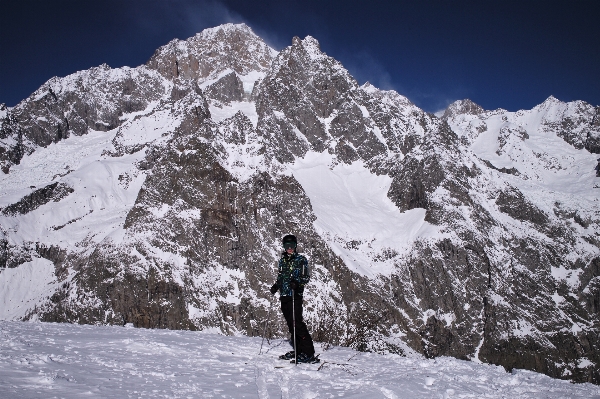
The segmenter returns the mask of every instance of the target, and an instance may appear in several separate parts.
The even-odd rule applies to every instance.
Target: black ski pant
[[[315,352],[313,342],[303,318],[303,297],[295,296],[292,301],[292,296],[285,296],[280,298],[281,302],[281,309],[288,326],[293,344],[294,330],[294,320],[293,316],[294,308],[295,306],[295,331],[296,337],[297,353],[303,353],[310,356],[313,356]]]

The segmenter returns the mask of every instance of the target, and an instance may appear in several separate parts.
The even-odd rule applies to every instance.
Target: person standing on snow
[[[315,363],[320,360],[314,356],[315,352],[313,342],[303,318],[303,291],[310,278],[307,258],[296,252],[297,244],[297,238],[293,235],[286,235],[282,240],[284,250],[278,264],[278,273],[277,280],[270,290],[273,295],[278,291],[280,292],[281,309],[287,323],[290,334],[292,338],[292,343],[294,340],[294,327],[296,346],[294,350],[280,356],[280,359],[287,360],[292,360],[296,357],[298,363]],[[295,352],[297,349],[297,357]]]

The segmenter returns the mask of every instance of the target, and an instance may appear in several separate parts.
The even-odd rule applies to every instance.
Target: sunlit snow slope
[[[295,366],[276,358],[290,347],[280,340],[266,341],[260,355],[261,338],[231,337],[207,333],[41,323],[5,322],[0,322],[0,388],[2,397],[8,399],[43,397],[48,398],[105,398],[109,397],[180,398],[322,398],[352,397],[357,398],[413,398],[435,397],[452,398],[600,398],[600,388],[590,384],[573,384],[528,371],[517,370],[507,374],[502,367],[477,364],[445,357],[433,360],[415,356],[406,357],[355,352],[346,348],[317,349],[322,360],[321,364]]]
[[[410,251],[416,239],[444,238],[437,228],[425,221],[425,209],[418,208],[401,212],[387,196],[392,180],[389,176],[373,174],[360,160],[350,164],[333,164],[333,157],[327,153],[307,153],[305,158],[297,160],[291,167],[293,175],[300,183],[310,199],[316,217],[315,226],[317,230],[327,241],[336,254],[340,256],[351,270],[362,275],[373,277],[379,274],[388,275],[394,271],[394,262],[374,262],[374,257],[385,251],[394,251],[401,256],[406,256]],[[354,246],[343,245],[349,242],[356,242]]]

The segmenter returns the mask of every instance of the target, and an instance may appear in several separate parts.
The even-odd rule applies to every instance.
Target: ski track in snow
[[[600,387],[590,384],[574,384],[533,372],[518,370],[508,374],[502,367],[481,364],[449,358],[429,359],[355,352],[346,348],[335,348],[324,351],[317,344],[317,351],[321,353],[322,364],[295,366],[275,358],[286,348],[278,339],[265,344],[262,355],[258,355],[261,338],[232,337],[202,332],[142,329],[105,326],[0,321],[0,397],[8,398],[232,398],[449,398],[600,398]]]

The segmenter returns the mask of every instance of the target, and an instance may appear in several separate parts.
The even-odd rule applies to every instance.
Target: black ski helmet
[[[295,236],[293,235],[287,235],[283,237],[282,242],[284,249],[290,248],[294,248],[294,250],[297,246],[297,240]]]

